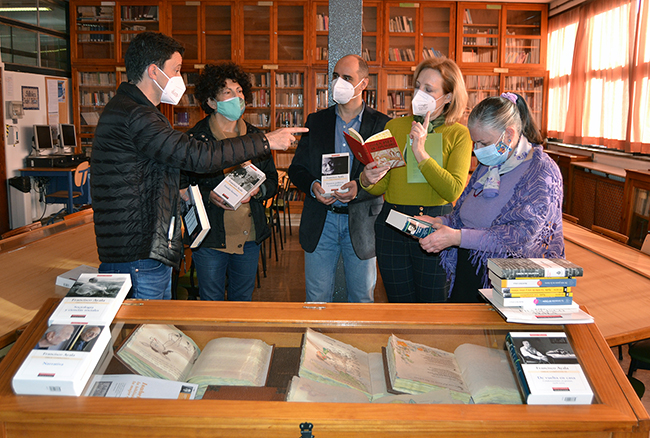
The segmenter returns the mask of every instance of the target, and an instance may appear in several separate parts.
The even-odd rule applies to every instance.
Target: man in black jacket
[[[383,199],[369,194],[358,185],[358,178],[364,166],[350,153],[350,182],[342,186],[340,191],[329,197],[322,196],[325,191],[321,185],[323,154],[350,152],[342,134],[352,128],[361,134],[364,139],[384,129],[389,117],[365,105],[361,94],[368,84],[368,68],[361,56],[347,55],[338,61],[333,72],[333,98],[338,104],[309,115],[306,124],[311,132],[302,136],[288,172],[291,180],[296,187],[307,194],[303,208],[299,232],[301,245],[305,252],[306,301],[332,301],[335,276],[339,255],[343,256],[348,302],[373,302],[376,277],[374,222],[383,205]]]
[[[104,108],[95,132],[91,162],[91,191],[93,202],[95,229],[101,272],[131,273],[133,288],[133,297],[145,299],[169,299],[171,295],[171,268],[179,266],[182,254],[179,190],[180,170],[202,173],[214,172],[259,156],[269,155],[271,149],[285,150],[295,139],[293,133],[307,132],[306,128],[285,128],[265,134],[254,134],[229,140],[202,142],[174,129],[166,118],[156,107],[161,103],[177,104],[186,89],[181,74],[183,47],[171,37],[155,32],[142,32],[131,41],[124,57],[129,82],[120,84],[116,94]]]

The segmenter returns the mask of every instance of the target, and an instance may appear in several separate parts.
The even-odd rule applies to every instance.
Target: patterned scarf
[[[500,185],[500,176],[509,172],[514,169],[520,164],[526,160],[532,147],[524,135],[520,135],[520,139],[513,153],[502,165],[496,166],[490,166],[487,170],[472,187],[475,191],[476,195],[490,198],[498,196]]]

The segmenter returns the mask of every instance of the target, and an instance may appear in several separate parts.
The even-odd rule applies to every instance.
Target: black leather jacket
[[[123,82],[102,113],[94,137],[91,161],[91,193],[99,260],[106,263],[124,263],[149,258],[158,260],[169,266],[178,267],[182,253],[179,195],[181,169],[201,173],[213,172],[270,153],[268,142],[264,135],[258,134],[222,141],[202,142],[172,128],[168,120],[135,85]]]
[[[211,225],[211,229],[200,246],[210,248],[226,248],[226,232],[224,226],[224,210],[209,201],[210,192],[225,178],[222,170],[211,174],[199,174],[188,172],[181,172],[181,188],[185,188],[190,184],[198,184],[205,204],[207,214]],[[255,158],[251,162],[267,176],[260,188],[258,195],[250,200],[251,213],[255,232],[256,242],[259,244],[271,235],[271,230],[267,223],[265,208],[263,202],[276,194],[278,186],[278,174],[272,156]],[[215,139],[210,129],[208,116],[199,122],[186,133],[191,136],[203,141]],[[246,125],[248,134],[263,132],[247,122]]]

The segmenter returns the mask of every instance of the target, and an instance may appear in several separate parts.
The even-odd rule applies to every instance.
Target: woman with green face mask
[[[250,301],[254,287],[261,242],[272,234],[267,222],[263,202],[275,195],[278,184],[278,175],[271,155],[251,162],[267,176],[265,182],[235,210],[229,207],[213,190],[233,168],[209,175],[181,174],[181,190],[192,184],[198,184],[206,207],[211,229],[201,245],[191,253],[196,270],[201,300]],[[262,131],[242,119],[246,102],[252,99],[250,78],[239,65],[232,63],[210,64],[202,71],[196,84],[195,96],[207,116],[188,131],[191,136],[220,139],[231,138]]]

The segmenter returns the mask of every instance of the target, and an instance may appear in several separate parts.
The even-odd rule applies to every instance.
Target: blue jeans
[[[260,245],[253,241],[249,241],[244,244],[244,254],[231,254],[209,248],[199,248],[193,251],[192,258],[197,274],[199,293],[201,300],[223,301],[226,296],[225,292],[226,286],[226,274],[228,279],[227,296],[228,301],[251,301],[255,283],[260,251]]]
[[[171,291],[172,267],[166,265],[159,261],[151,259],[141,259],[133,262],[115,263],[101,263],[98,269],[99,273],[130,273],[132,282],[132,291],[133,295],[128,297],[139,299],[171,299]]]
[[[328,211],[326,221],[316,249],[311,253],[305,252],[306,302],[331,302],[334,291],[336,269],[340,255],[342,254],[345,274],[348,302],[374,302],[374,291],[377,277],[376,258],[365,260],[359,259],[355,253],[351,242],[348,223],[348,214],[338,214]]]

